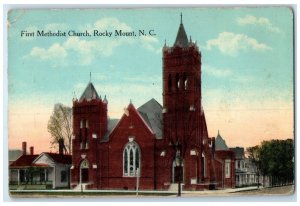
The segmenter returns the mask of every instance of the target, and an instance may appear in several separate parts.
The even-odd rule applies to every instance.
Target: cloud
[[[142,47],[157,54],[160,50],[156,44],[159,43],[158,39],[154,37],[149,36],[133,37],[128,38],[124,37],[120,37],[116,38],[112,37],[96,37],[90,40],[77,37],[73,36],[74,37],[69,37],[63,42],[54,44],[48,48],[35,47],[31,50],[30,55],[36,57],[41,60],[51,60],[60,59],[75,55],[72,61],[68,61],[65,58],[64,64],[71,63],[75,63],[81,65],[87,65],[91,64],[94,59],[98,56],[108,57],[112,55],[117,48],[123,45],[130,44],[137,44]],[[121,30],[125,32],[128,31],[134,31],[131,27],[125,23],[120,21],[116,18],[103,18],[103,19],[96,21],[93,25],[89,24],[79,27],[80,31],[87,31],[92,35],[94,30],[103,31],[110,31]],[[66,26],[62,24],[49,24],[44,27],[50,30],[58,30]],[[57,55],[53,49],[54,48],[58,49]],[[73,55],[68,55],[71,51]]]
[[[36,47],[32,48],[31,53],[30,51],[30,56],[39,58],[39,59],[43,60],[58,59],[62,59],[66,57],[68,55],[66,49],[59,44],[57,43],[55,43],[47,49],[42,48],[38,47]]]
[[[107,29],[112,28],[125,31],[130,31],[133,29],[125,23],[120,21],[116,18],[104,18],[95,22],[94,27],[96,29],[103,30]]]
[[[159,43],[158,39],[152,36],[141,36],[140,39],[141,45],[146,49],[150,51],[152,51],[156,53],[160,53],[161,51],[161,47],[157,48],[157,43]]]
[[[229,69],[219,69],[209,65],[203,65],[203,71],[209,75],[216,77],[221,77],[219,78],[227,77],[232,75],[232,71]]]
[[[239,83],[245,83],[253,81],[254,78],[253,77],[248,75],[246,76],[242,74],[237,74],[233,69],[225,68],[217,68],[213,66],[205,64],[202,67],[203,72],[210,76],[212,76],[218,78],[225,78],[229,80],[229,81],[233,81]]]
[[[219,34],[219,35],[216,39],[212,39],[207,41],[205,46],[204,47],[205,49],[210,50],[214,47],[216,47],[224,54],[232,56],[236,56],[240,51],[245,51],[250,49],[256,51],[268,51],[273,49],[266,44],[260,43],[255,39],[248,36],[244,34],[237,34],[230,32],[223,32]]]
[[[262,17],[257,18],[257,17],[250,15],[246,15],[245,17],[241,18],[237,18],[237,23],[242,26],[249,25],[258,25],[266,27],[269,31],[276,33],[279,33],[280,31],[280,29],[272,24],[268,18]]]

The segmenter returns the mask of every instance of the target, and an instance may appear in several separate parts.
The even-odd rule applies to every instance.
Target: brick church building
[[[90,81],[80,99],[73,99],[73,131],[74,135],[72,147],[71,188],[83,186],[90,189],[136,189],[137,174],[139,178],[139,188],[147,190],[169,190],[180,180],[185,190],[199,190],[215,188],[230,188],[235,186],[235,169],[234,155],[232,151],[215,150],[215,138],[208,136],[205,114],[202,106],[201,77],[201,53],[196,43],[188,38],[181,20],[176,39],[172,46],[163,45],[163,107],[154,98],[137,108],[130,102],[120,120],[109,119],[107,115],[108,102],[105,96],[103,100]]]

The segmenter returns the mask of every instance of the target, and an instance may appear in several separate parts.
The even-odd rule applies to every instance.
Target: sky
[[[71,107],[73,96],[79,98],[90,80],[90,71],[92,81],[99,95],[108,99],[108,114],[110,118],[120,118],[130,101],[137,107],[153,98],[162,104],[162,47],[165,43],[172,47],[179,27],[181,11],[183,15],[183,22],[187,35],[197,42],[202,55],[202,98],[207,124],[209,136],[216,136],[219,131],[229,147],[241,146],[246,147],[257,145],[264,140],[294,138],[293,77],[293,13],[288,7],[254,7],[252,8],[220,8],[124,9],[30,10],[12,10],[8,15],[8,134],[9,149],[20,149],[22,141],[27,141],[28,146],[35,146],[35,152],[54,151],[50,146],[50,135],[47,131],[47,124],[55,103],[62,103]],[[21,31],[35,32],[38,30],[65,31],[73,30],[79,32],[98,30],[103,31],[113,31],[120,28],[125,31],[154,30],[155,36],[118,37],[36,37],[21,37]]]

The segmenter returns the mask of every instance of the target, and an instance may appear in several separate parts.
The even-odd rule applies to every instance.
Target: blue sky
[[[161,49],[165,41],[170,45],[174,43],[180,21],[180,12],[183,12],[183,23],[188,36],[197,42],[202,54],[202,98],[208,124],[209,135],[214,136],[219,128],[230,146],[257,144],[261,139],[278,138],[291,138],[293,134],[293,15],[291,10],[285,7],[261,7],[254,8],[143,9],[59,10],[17,10],[9,12],[8,46],[8,75],[10,146],[21,145],[19,137],[27,124],[33,124],[42,132],[36,133],[29,131],[23,135],[30,140],[42,135],[46,140],[48,136],[46,124],[54,104],[58,102],[71,106],[74,93],[78,99],[89,81],[89,73],[92,72],[92,80],[99,94],[106,95],[109,102],[109,115],[113,118],[120,118],[131,98],[136,108],[153,97],[162,103],[162,56]],[[64,31],[72,30],[81,31],[97,29],[108,30],[122,29],[127,30],[154,30],[157,36],[149,37],[46,37],[20,37],[21,30],[33,31],[41,30]],[[251,139],[255,142],[241,140],[242,135],[247,139]]]

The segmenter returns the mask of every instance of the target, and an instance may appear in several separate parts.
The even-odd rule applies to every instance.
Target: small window
[[[83,128],[83,125],[84,123],[82,119],[80,122],[80,128]]]
[[[188,80],[186,74],[185,72],[183,76],[184,90],[187,90],[188,88]]]
[[[178,72],[176,75],[176,89],[178,90],[180,87],[180,80]]]
[[[207,170],[206,167],[206,160],[205,155],[206,154],[202,153],[202,157],[203,171],[203,177],[206,177],[207,176],[206,171]]]
[[[86,128],[89,128],[89,123],[87,119],[86,122]]]
[[[61,171],[61,182],[67,182],[68,180],[68,178],[67,171]]]
[[[83,160],[80,166],[80,168],[89,168],[89,164],[87,160],[85,160],[87,159]]]

